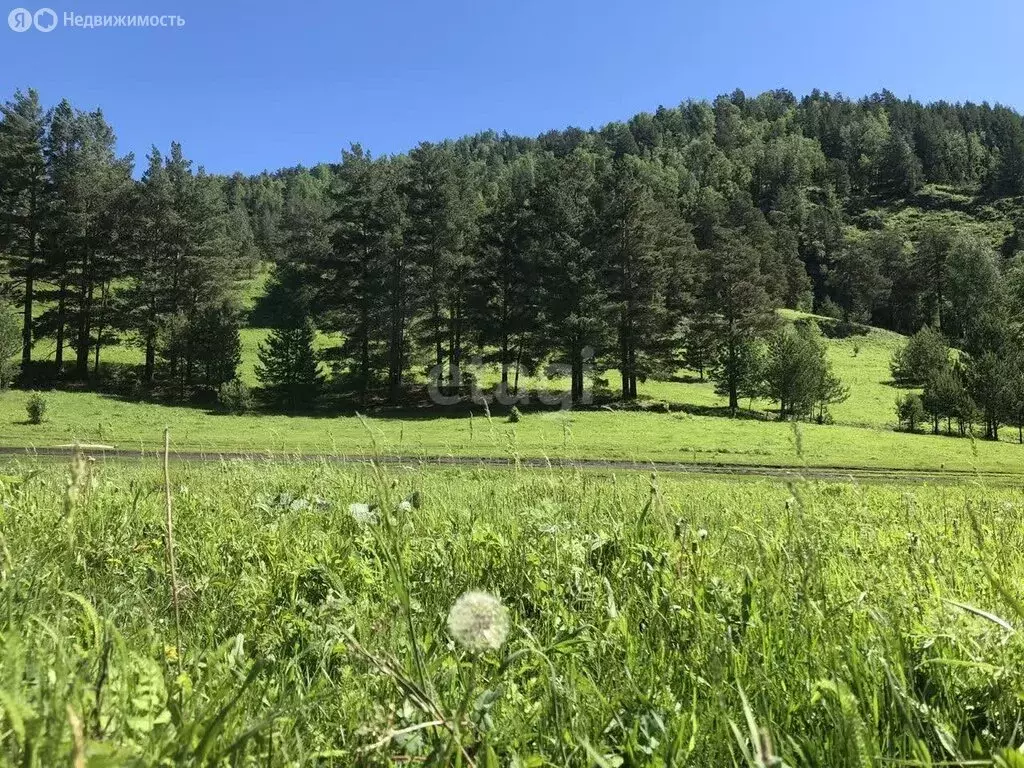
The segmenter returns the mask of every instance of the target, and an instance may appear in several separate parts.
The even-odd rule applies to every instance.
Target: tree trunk
[[[57,379],[63,379],[63,358],[66,316],[66,284],[62,283],[59,288],[57,317],[56,346],[55,360]]]
[[[513,394],[518,396],[519,392],[519,384],[522,356],[522,339],[520,339],[517,349],[517,355],[516,357],[513,390]]]
[[[619,367],[620,365],[621,396],[623,400],[628,400],[630,396],[629,374],[628,367],[628,356],[626,334],[624,326],[620,326],[620,347],[619,351],[620,357]]]
[[[500,345],[501,369],[501,388],[503,393],[507,393],[509,381],[509,365],[508,354],[509,350],[508,339],[508,334],[503,332],[502,335]]]
[[[402,380],[404,331],[404,297],[401,289],[402,273],[404,266],[402,258],[396,258],[392,268],[391,280],[392,286],[392,299],[390,325],[389,376],[389,399],[392,404],[396,404],[399,398]]]
[[[88,276],[89,260],[86,256],[81,285],[81,305],[78,313],[76,355],[76,377],[84,379],[88,377],[88,371],[89,353],[91,345],[90,341],[91,319],[93,288]]]
[[[435,337],[435,371],[436,385],[440,387],[443,382],[444,353],[443,348],[440,309],[435,301],[432,311],[432,320],[433,330]]]
[[[104,325],[106,317],[108,290],[108,286],[105,282],[101,288],[101,308],[98,323],[97,336],[95,348],[94,365],[94,376],[99,377],[101,349],[103,340]]]
[[[452,353],[451,353],[449,378],[451,383],[456,387],[460,387],[462,383],[461,370],[461,362],[462,354],[461,301],[459,301],[455,308],[453,322]]]
[[[155,358],[156,354],[155,345],[155,340],[151,333],[147,338],[146,342],[144,376],[144,381],[148,384],[152,384],[155,372]]]
[[[34,262],[32,253],[26,265],[25,288],[23,315],[22,348],[22,364],[23,372],[26,373],[31,363],[31,358],[33,342],[32,330],[33,320],[34,288]],[[33,240],[36,235],[32,234]]]

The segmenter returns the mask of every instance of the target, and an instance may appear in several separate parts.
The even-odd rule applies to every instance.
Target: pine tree
[[[407,361],[406,332],[411,313],[410,300],[413,279],[402,239],[402,200],[397,188],[397,167],[389,161],[372,159],[358,144],[344,153],[332,194],[334,206],[332,222],[333,232],[330,251],[315,282],[317,303],[328,309],[330,328],[340,331],[344,338],[341,353],[342,362],[347,365],[355,389],[365,401],[376,382],[387,380],[390,401],[397,402]]]
[[[968,388],[972,398],[980,410],[986,425],[985,438],[999,440],[999,428],[1008,410],[1008,406],[1011,401],[1010,383],[1013,377],[1008,369],[1010,360],[1003,356],[989,350],[971,359],[967,370]]]
[[[75,374],[83,378],[87,376],[90,352],[95,334],[98,342],[103,324],[98,316],[104,308],[100,298],[122,276],[130,240],[127,231],[133,157],[118,158],[115,153],[116,138],[101,112],[76,112],[65,100],[50,113],[50,129],[45,142],[50,196],[53,208],[44,237],[47,278],[56,288],[56,307],[41,319],[41,325],[55,330],[57,342],[56,359],[58,376],[62,374],[66,332],[71,331],[70,341],[76,355]]]
[[[532,259],[535,254],[538,220],[536,205],[537,184],[535,159],[528,155],[503,168],[495,181],[494,199],[481,221],[481,254],[473,274],[468,304],[469,322],[476,331],[478,346],[483,350],[496,349],[493,359],[501,366],[500,386],[502,395],[511,391],[518,394],[518,373],[534,347],[530,337],[538,327],[540,310],[537,293],[539,275]],[[510,387],[510,370],[514,373]]]
[[[256,373],[268,402],[290,411],[315,408],[325,382],[314,350],[315,330],[309,318],[295,317],[282,327],[272,330],[265,343],[260,344],[258,352],[259,362]]]
[[[759,254],[744,243],[726,239],[716,248],[704,253],[704,284],[701,297],[704,311],[708,313],[715,344],[715,361],[713,375],[718,391],[729,397],[729,410],[734,414],[738,411],[740,395],[755,386],[759,378],[756,350],[757,342],[771,330],[775,323],[775,317],[760,274]]]
[[[12,100],[0,106],[0,243],[0,253],[6,253],[11,260],[10,268],[11,276],[23,282],[21,363],[24,370],[32,360],[35,289],[35,280],[42,266],[41,240],[49,211],[43,143],[47,125],[36,90],[24,92],[17,91]]]
[[[144,350],[143,380],[149,385],[153,382],[156,370],[157,336],[163,317],[174,311],[172,284],[177,264],[176,255],[169,242],[168,234],[176,225],[172,191],[162,155],[154,146],[147,158],[148,167],[136,189],[134,218],[135,222],[133,255],[129,262],[130,282],[117,294],[117,302],[126,321],[126,329],[133,333]]]
[[[625,399],[637,398],[637,381],[657,373],[664,375],[672,368],[677,329],[689,289],[689,274],[694,252],[691,236],[685,232],[679,212],[664,202],[665,195],[654,168],[634,156],[626,156],[614,164],[599,217],[604,226],[602,246],[605,269],[604,283],[609,287],[609,306],[617,316],[617,362],[622,382],[622,394]]]
[[[562,161],[546,158],[539,172],[538,207],[538,232],[535,249],[541,310],[540,339],[550,350],[561,355],[569,366],[572,402],[580,403],[584,396],[584,367],[587,354],[600,352],[612,336],[612,326],[606,312],[607,290],[602,279],[602,264],[596,246],[596,227],[594,201],[596,182],[594,156],[586,150],[578,149]]]
[[[410,153],[403,186],[409,224],[404,234],[404,242],[417,273],[417,304],[423,311],[418,340],[424,346],[432,349],[438,383],[445,378],[456,386],[466,333],[465,325],[466,303],[471,276],[470,269],[476,258],[481,208],[476,186],[475,169],[471,162],[457,156],[450,144],[432,145],[424,142]]]

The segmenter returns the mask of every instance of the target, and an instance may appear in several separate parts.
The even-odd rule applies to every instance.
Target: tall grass
[[[970,486],[910,488],[702,480],[560,471],[435,470],[232,461],[208,466],[171,465],[177,589],[168,587],[164,479],[157,463],[90,465],[87,480],[60,465],[11,465],[0,478],[0,763],[12,765],[224,765],[733,766],[1020,765],[1021,728],[1024,663],[1017,592],[1024,570],[1021,491]],[[448,612],[461,594],[475,589],[500,598],[511,620],[507,641],[466,650],[448,632]],[[179,597],[180,645],[172,596]]]

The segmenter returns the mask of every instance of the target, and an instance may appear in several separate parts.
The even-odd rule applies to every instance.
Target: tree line
[[[99,371],[103,347],[126,337],[145,351],[141,382],[153,384],[159,356],[169,380],[183,391],[198,385],[214,386],[233,377],[239,355],[237,283],[259,260],[246,209],[225,193],[223,180],[195,169],[175,143],[165,157],[154,147],[140,182],[133,180],[134,157],[117,155],[115,134],[100,111],[77,111],[66,100],[44,113],[37,93],[29,90],[3,105],[0,126],[0,250],[6,258],[6,294],[19,306],[22,319],[21,366],[26,377],[33,374],[33,353],[39,345],[53,343],[54,375],[85,379]]]
[[[334,341],[323,354],[334,388],[360,400],[401,401],[427,374],[439,386],[460,390],[465,359],[479,357],[500,367],[502,388],[515,391],[519,371],[555,359],[569,367],[573,399],[582,397],[587,367],[616,372],[623,398],[636,398],[638,380],[669,376],[682,365],[713,377],[735,411],[744,396],[767,386],[781,348],[812,360],[813,338],[780,336],[774,308],[788,306],[910,333],[932,325],[968,355],[981,356],[1017,343],[1012,306],[1023,297],[1020,273],[1021,223],[998,244],[970,232],[928,226],[912,240],[879,224],[871,210],[887,201],[914,200],[924,183],[943,184],[996,201],[1024,193],[1024,122],[1014,110],[986,104],[921,104],[884,93],[857,101],[818,92],[799,100],[784,90],[748,97],[739,91],[711,102],[689,102],[590,130],[570,128],[530,139],[488,132],[377,158],[353,144],[336,163],[255,175],[214,176],[192,166],[178,145],[149,154],[141,180],[133,180],[133,157],[118,157],[113,132],[99,111],[83,113],[65,102],[46,112],[31,90],[5,103],[0,124],[0,251],[7,255],[8,292],[23,314],[22,368],[30,369],[36,340],[56,339],[57,374],[86,378],[98,371],[103,346],[123,338],[146,351],[139,379],[186,395],[231,381],[239,358],[240,281],[262,261],[274,264],[274,279],[253,320],[279,328],[260,358],[267,391],[292,402],[324,386],[312,349],[312,327]],[[777,390],[784,413],[820,416],[842,388],[821,374],[815,396]]]

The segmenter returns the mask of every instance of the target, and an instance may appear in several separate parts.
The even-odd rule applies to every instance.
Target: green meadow
[[[1018,765],[1022,610],[1016,588],[1024,574],[1020,489],[921,487],[666,478],[636,473],[339,468],[325,464],[235,460],[203,465],[172,464],[174,572],[168,570],[164,482],[158,463],[7,464],[0,489],[0,710],[3,714],[0,759],[4,765],[189,765],[737,766]],[[483,591],[475,605],[452,609],[460,594]]]
[[[831,408],[832,424],[778,422],[767,401],[744,402],[741,417],[728,418],[725,399],[693,371],[680,370],[674,380],[642,382],[637,407],[624,408],[615,403],[574,410],[524,410],[523,419],[509,424],[507,409],[495,405],[493,411],[479,403],[443,408],[376,409],[360,415],[354,409],[310,415],[251,414],[235,416],[204,408],[135,401],[88,391],[46,391],[47,419],[41,425],[28,424],[25,409],[27,392],[11,391],[0,396],[0,446],[32,449],[78,442],[149,451],[162,448],[164,427],[171,427],[174,450],[185,452],[286,453],[368,455],[376,451],[410,458],[457,457],[554,458],[565,460],[610,460],[693,463],[1021,473],[1024,455],[1012,430],[1004,430],[1001,443],[896,431],[893,405],[900,391],[890,381],[889,362],[904,338],[891,332],[868,328],[863,334],[826,342],[835,371],[851,390],[848,400]],[[258,346],[268,330],[248,327],[242,333],[244,352],[241,374],[254,386]],[[557,392],[569,385],[565,380],[524,375],[520,384],[537,405],[536,392]],[[103,359],[138,363],[139,350],[124,346],[107,349]],[[483,368],[477,372],[484,393],[498,382],[498,370]],[[615,370],[601,374],[613,396],[618,389]],[[318,344],[324,349],[337,341],[321,335]],[[791,321],[801,315],[786,311],[784,318]]]

